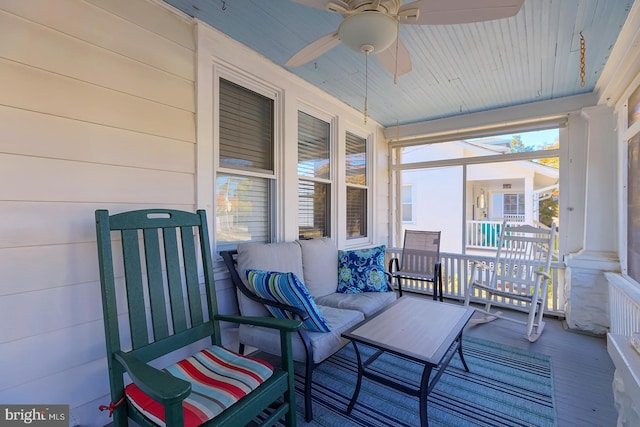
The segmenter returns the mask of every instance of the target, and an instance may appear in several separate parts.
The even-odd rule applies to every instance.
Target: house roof
[[[516,16],[485,22],[455,25],[400,25],[400,38],[409,50],[412,60],[412,71],[399,77],[397,85],[376,60],[369,61],[368,110],[370,117],[386,127],[442,118],[593,92],[634,0],[597,1],[585,0],[566,1],[526,0]],[[318,38],[336,30],[343,19],[340,15],[287,0],[163,0],[168,4],[191,16],[201,20],[260,53],[276,64],[282,65],[297,51]],[[365,65],[364,56],[340,45],[303,66],[287,68],[293,73],[357,109],[363,110],[365,90]],[[580,44],[581,34],[585,42],[584,69],[584,86],[580,79],[581,63]]]

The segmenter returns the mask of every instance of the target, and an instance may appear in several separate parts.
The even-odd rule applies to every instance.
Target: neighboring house
[[[534,225],[539,225],[538,202],[559,186],[559,169],[528,160],[474,165],[467,167],[465,187],[462,167],[438,167],[437,162],[443,160],[495,155],[510,151],[494,143],[485,145],[482,141],[459,141],[423,146],[409,147],[403,150],[403,157],[411,159],[410,163],[433,162],[434,166],[427,169],[415,169],[403,171],[401,175],[402,199],[402,229],[429,230],[442,230],[441,251],[461,254],[464,249],[495,248],[500,223],[505,219],[510,222],[522,222]]]
[[[201,208],[207,211],[214,246],[223,238],[236,239],[233,193],[215,190],[235,169],[220,165],[219,84],[222,78],[257,92],[275,103],[274,169],[246,175],[260,179],[272,203],[259,219],[270,218],[270,238],[287,242],[299,237],[298,113],[301,109],[331,124],[334,173],[321,182],[331,189],[330,234],[340,248],[391,243],[396,216],[390,153],[394,133],[372,120],[364,124],[360,112],[328,95],[229,37],[154,0],[62,0],[46,2],[0,1],[0,213],[0,402],[4,404],[55,403],[71,405],[71,425],[100,426],[109,423],[108,413],[98,413],[97,406],[109,403],[94,218],[96,208],[114,212],[159,206],[192,211]],[[632,84],[639,85],[640,57],[637,47],[640,14],[637,1],[595,92],[411,125],[412,137],[470,127],[529,121],[553,114],[562,116],[568,125],[561,138],[562,156],[571,163],[560,170],[563,187],[561,207],[563,224],[559,238],[567,266],[567,324],[572,328],[601,333],[609,327],[607,284],[602,272],[619,270],[627,248],[619,246],[619,238],[627,233],[620,179],[627,165],[621,153],[627,150],[615,105],[624,101]],[[457,171],[440,171],[438,191],[428,194],[428,204],[418,210],[458,217],[463,208],[462,199],[447,198],[450,191],[461,192]],[[350,166],[345,153],[347,134],[366,141],[366,182],[347,182]],[[221,313],[235,312],[235,291],[222,264],[215,272]],[[348,217],[351,201],[365,200],[363,204],[352,203],[360,216]],[[228,330],[224,342],[233,341],[233,331]],[[451,229],[462,230],[461,220]]]

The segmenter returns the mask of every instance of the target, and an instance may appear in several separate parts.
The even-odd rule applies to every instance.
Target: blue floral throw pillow
[[[319,332],[329,332],[330,328],[327,321],[319,310],[312,297],[304,285],[294,273],[284,273],[250,269],[246,271],[247,278],[250,285],[258,296],[273,301],[296,307],[306,311],[309,315],[308,319],[303,321],[303,325],[307,330]],[[290,312],[266,305],[266,307],[274,317],[281,318],[293,318]]]
[[[384,263],[386,247],[383,245],[378,247],[338,252],[338,293],[383,292],[387,290],[387,286],[384,271]]]

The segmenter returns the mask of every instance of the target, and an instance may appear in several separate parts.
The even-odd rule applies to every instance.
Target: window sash
[[[367,154],[366,139],[347,132],[346,134],[345,149],[345,158],[346,162],[345,169],[345,179],[347,184],[353,184],[367,186]]]
[[[306,238],[330,237],[331,221],[330,211],[331,207],[331,171],[330,124],[309,114],[298,111],[298,204],[299,238]]]
[[[413,220],[412,209],[413,211],[412,194],[412,185],[403,185],[401,189],[401,196],[402,200],[401,205],[401,213],[403,222],[412,222]]]
[[[347,199],[346,203],[347,229],[347,239],[352,239],[367,237],[367,202],[367,188],[351,187],[348,186],[346,193]]]
[[[245,242],[270,242],[272,234],[271,202],[273,189],[273,179],[218,173],[216,179],[216,239],[218,251],[235,248],[238,243]]]
[[[367,237],[368,233],[368,191],[366,187],[368,182],[367,175],[367,140],[351,133],[347,132],[345,140],[345,180],[347,185],[346,192],[346,217],[347,239],[355,239]]]
[[[220,143],[219,160],[220,166],[240,170],[247,170],[273,174],[274,170],[274,100],[242,87],[224,79],[220,79],[219,111],[219,133]]]
[[[326,183],[316,182],[303,179],[299,180],[298,200],[299,238],[309,238],[330,237],[330,208],[329,204],[330,196],[330,185]]]
[[[298,176],[310,177],[329,180],[331,175],[330,152],[330,124],[303,112],[299,110],[298,115]]]

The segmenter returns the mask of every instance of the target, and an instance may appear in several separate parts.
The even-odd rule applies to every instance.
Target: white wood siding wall
[[[110,420],[97,410],[99,404],[109,402],[93,214],[95,209],[106,208],[114,212],[156,206],[193,210],[195,206],[195,151],[194,38],[191,24],[151,2],[123,0],[68,0],[52,2],[2,0],[0,10],[0,230],[0,403],[58,403],[71,405],[74,422],[84,425],[104,425]]]
[[[58,0],[54,2],[6,0],[0,1],[0,332],[0,403],[32,404],[37,403],[70,404],[73,425],[102,426],[111,421],[97,407],[109,402],[93,211],[104,208],[114,212],[160,206],[189,210],[204,207],[212,217],[213,127],[210,119],[196,121],[196,89],[211,88],[210,84],[196,85],[196,52],[195,23],[154,0]],[[210,50],[201,51],[201,55],[222,55],[229,66],[258,72],[257,78],[282,89],[286,96],[284,128],[285,154],[283,211],[291,218],[297,217],[290,207],[297,205],[297,176],[295,151],[286,148],[297,146],[297,109],[301,102],[335,113],[339,133],[357,126],[374,135],[373,217],[374,233],[370,243],[387,243],[389,217],[387,151],[380,126],[371,120],[363,127],[361,114],[220,33]],[[233,313],[235,296],[223,268],[216,274],[220,311]],[[281,237],[290,240],[297,236],[297,227],[289,221]],[[213,118],[208,104],[199,115]],[[196,150],[196,134],[202,149]]]

